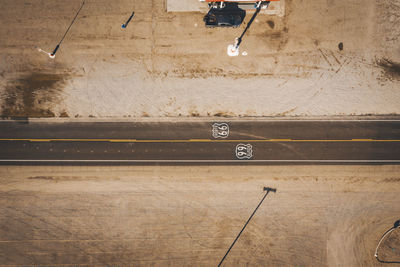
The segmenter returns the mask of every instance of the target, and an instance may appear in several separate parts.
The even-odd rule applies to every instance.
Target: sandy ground
[[[249,216],[263,196],[262,186],[272,186],[278,189],[277,193],[268,196],[227,258],[225,266],[382,266],[374,259],[374,251],[380,237],[400,216],[399,196],[400,166],[381,166],[281,166],[225,167],[221,166],[161,167],[156,166],[140,167],[0,167],[0,265],[40,265],[63,266],[71,265],[120,266],[216,266]],[[387,260],[400,260],[399,232],[394,232],[382,245],[380,255]]]
[[[183,116],[283,116],[386,114],[400,113],[399,66],[400,6],[398,0],[356,0],[310,1],[286,0],[284,17],[260,15],[240,48],[249,55],[232,58],[226,57],[226,47],[238,36],[245,25],[238,29],[206,29],[203,25],[201,13],[167,13],[165,0],[144,1],[140,0],[87,0],[85,6],[54,60],[37,51],[37,47],[49,51],[55,47],[80,5],[81,1],[43,0],[1,0],[0,5],[0,111],[1,116],[44,117],[146,117]],[[134,9],[135,17],[125,31],[120,28]],[[342,52],[337,46],[343,42]]]

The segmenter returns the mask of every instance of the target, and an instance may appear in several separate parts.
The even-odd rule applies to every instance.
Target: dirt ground
[[[249,54],[231,59],[226,54],[226,49],[241,32],[245,25],[238,29],[205,29],[201,13],[167,13],[165,0],[144,1],[140,0],[88,0],[53,61],[36,48],[52,51],[61,38],[81,4],[80,0],[1,0],[0,5],[0,113],[1,117],[140,117],[191,116],[281,116],[393,114],[400,114],[400,48],[399,41],[400,5],[398,0],[355,0],[309,1],[287,0],[285,4],[285,17],[260,15],[244,40],[241,50]],[[135,16],[128,28],[123,31],[120,27],[134,10]]]
[[[382,266],[374,258],[375,247],[381,236],[400,216],[399,194],[400,166],[371,166],[202,166],[82,167],[12,167],[0,166],[0,265],[72,266],[216,266],[264,194],[262,190],[264,186],[277,187],[277,194],[269,194],[227,258],[225,266]],[[380,254],[385,260],[400,260],[399,232],[395,232],[382,243]]]

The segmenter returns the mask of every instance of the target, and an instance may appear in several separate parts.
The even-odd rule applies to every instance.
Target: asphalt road
[[[400,163],[400,120],[383,121],[375,120],[341,121],[275,121],[237,121],[222,120],[206,122],[106,122],[71,122],[57,123],[0,121],[0,162],[139,162],[194,163],[199,162],[214,163],[313,162],[322,162],[343,163],[347,162],[372,163]]]

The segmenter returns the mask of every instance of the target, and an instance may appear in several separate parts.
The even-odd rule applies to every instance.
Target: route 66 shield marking
[[[241,160],[246,159],[251,159],[253,156],[253,149],[251,144],[238,144],[236,147],[236,157]]]
[[[229,135],[229,125],[226,123],[214,123],[212,126],[212,136],[215,138],[227,138]]]

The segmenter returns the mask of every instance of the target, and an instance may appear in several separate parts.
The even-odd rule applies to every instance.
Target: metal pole
[[[136,12],[132,12],[131,16],[130,16],[126,22],[126,23],[123,24],[122,27],[124,30],[126,28],[131,20],[134,16],[134,13]]]
[[[85,3],[85,0],[84,0],[80,8],[76,14],[74,18],[71,23],[67,29],[65,33],[58,44],[57,45],[56,47],[50,55],[50,56],[54,57],[61,44],[69,31],[79,14]]]
[[[262,1],[260,1],[257,5],[256,11],[255,12],[247,25],[245,29],[239,38],[237,38],[236,49],[239,48],[240,45],[245,34],[252,24],[256,17],[259,13],[261,11],[261,7]],[[270,2],[268,0],[267,4],[267,8]]]
[[[269,193],[271,191],[275,193],[276,193],[276,189],[268,187],[264,187],[264,191],[267,191],[262,199],[259,203],[256,208],[251,215],[239,233],[231,245],[222,259],[218,265],[218,267],[220,267],[227,256],[237,241],[248,224],[255,214],[258,209],[261,205],[266,197]]]

